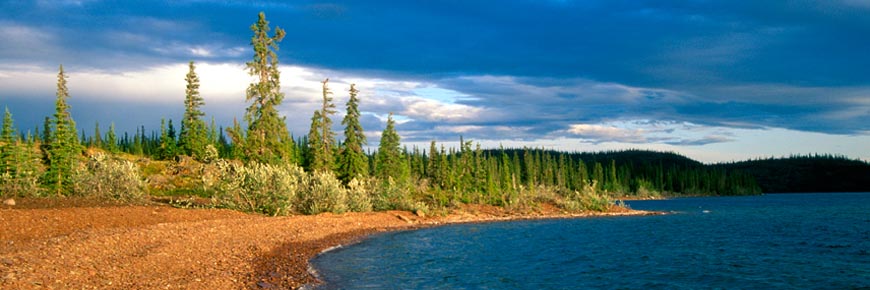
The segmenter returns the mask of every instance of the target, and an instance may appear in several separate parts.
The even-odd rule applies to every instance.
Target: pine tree
[[[331,92],[328,87],[328,78],[322,82],[322,106],[320,110],[315,111],[312,121],[312,125],[309,134],[309,144],[311,158],[309,167],[311,171],[330,171],[335,163],[333,154],[335,139],[335,133],[331,131],[332,122],[329,116],[336,113],[335,106],[332,102]]]
[[[170,159],[176,156],[177,150],[177,146],[175,138],[175,131],[171,118],[168,122],[168,127],[164,119],[161,119],[160,134],[158,141],[158,146],[157,150],[154,155],[157,159],[161,160],[165,160]],[[144,139],[144,136],[141,138]]]
[[[345,127],[344,134],[345,138],[340,152],[338,164],[338,176],[345,184],[355,177],[363,177],[368,175],[368,163],[366,155],[361,147],[367,143],[360,120],[361,115],[357,105],[359,101],[357,97],[359,91],[355,89],[355,84],[351,84],[349,92],[350,97],[346,105],[346,114],[342,122]]]
[[[401,154],[400,141],[400,137],[396,131],[392,113],[390,113],[387,122],[386,126],[382,134],[376,158],[376,170],[377,176],[383,180],[391,178],[398,182],[406,180],[404,159]]]
[[[28,135],[25,143],[16,133],[17,131],[14,126],[12,116],[7,107],[6,109],[2,126],[2,131],[0,131],[0,195],[23,196],[21,195],[39,196],[41,191],[39,187],[39,171],[38,160],[35,156],[33,149],[32,136]]]
[[[195,71],[195,65],[192,60],[189,64],[189,71],[185,78],[186,82],[185,112],[182,121],[178,145],[181,154],[186,154],[191,156],[198,160],[202,160],[205,153],[205,147],[209,142],[207,128],[205,123],[201,118],[205,115],[200,109],[205,103],[199,92],[199,79]]]
[[[324,153],[320,151],[324,148],[318,143],[321,139],[320,132],[322,116],[319,110],[315,110],[311,119],[311,124],[308,136],[307,135],[306,167],[312,172],[322,170],[327,165],[323,163],[323,157]]]
[[[5,174],[13,175],[16,168],[16,164],[14,158],[15,152],[17,148],[16,144],[18,140],[13,123],[12,115],[6,106],[2,126],[2,131],[0,131],[0,175]]]
[[[602,191],[604,188],[604,183],[605,177],[603,167],[599,162],[595,162],[593,172],[592,181],[595,185],[596,192],[597,191]]]
[[[430,142],[429,154],[428,156],[427,177],[435,184],[440,185],[440,161],[441,157],[437,149],[436,143],[435,139]]]
[[[91,143],[90,144],[91,147],[98,148],[102,148],[103,146],[102,136],[100,130],[99,122],[95,122],[95,128],[93,138]]]
[[[578,160],[577,177],[576,179],[577,181],[575,188],[580,189],[584,189],[589,183],[589,172],[587,167],[582,159]]]
[[[45,183],[51,190],[54,195],[68,195],[72,193],[73,185],[73,173],[78,164],[81,153],[81,150],[74,122],[69,112],[69,106],[66,101],[70,97],[68,91],[66,77],[62,64],[58,73],[56,109],[53,121],[54,126],[48,146],[48,163],[47,165],[48,169],[45,176]]]
[[[45,151],[49,150],[48,149],[48,144],[51,140],[52,128],[51,130],[52,123],[51,118],[47,115],[44,119],[42,136],[41,137],[42,144],[41,148]]]
[[[234,118],[232,127],[226,129],[227,135],[229,136],[232,143],[232,150],[230,153],[230,158],[238,158],[242,159],[244,155],[244,142],[246,139],[245,133],[237,119]]]
[[[264,13],[260,11],[258,21],[250,27],[254,34],[251,40],[251,44],[254,49],[254,59],[246,64],[249,74],[258,78],[258,82],[250,84],[247,90],[246,101],[252,102],[246,111],[245,120],[249,125],[244,137],[236,130],[227,130],[236,145],[241,147],[244,153],[243,157],[250,161],[273,164],[284,162],[293,162],[293,141],[286,127],[285,118],[280,116],[277,108],[283,100],[284,96],[280,91],[280,75],[277,56],[278,44],[285,35],[284,29],[276,28],[274,36],[269,36],[269,27]]]
[[[118,143],[117,136],[116,136],[114,123],[112,122],[110,125],[109,130],[106,134],[106,140],[104,145],[104,149],[108,151],[113,153],[117,153],[118,151]]]

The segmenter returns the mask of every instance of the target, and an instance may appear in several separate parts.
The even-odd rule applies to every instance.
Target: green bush
[[[378,189],[378,193],[374,195],[374,198],[372,202],[374,209],[379,211],[386,210],[414,210],[414,201],[410,195],[408,185],[395,181],[391,176],[385,181],[379,181],[380,185]]]
[[[84,168],[79,168],[76,172],[74,178],[75,182],[74,189],[74,194],[81,196],[108,198],[126,200],[138,200],[144,198],[145,194],[145,185],[139,173],[138,166],[131,162],[123,159],[113,158],[101,153],[97,153],[89,158]]]
[[[39,182],[38,173],[30,172],[16,172],[15,174],[5,173],[0,175],[0,196],[6,197],[17,196],[15,197],[34,196],[41,196],[43,192]]]
[[[299,211],[305,214],[316,214],[324,212],[341,213],[348,211],[346,190],[342,187],[341,183],[331,171],[318,171],[309,175],[307,179],[307,188],[299,197]]]
[[[300,189],[304,185],[306,177],[305,172],[299,167],[293,164],[275,165],[262,164],[253,162],[246,166],[221,160],[216,161],[220,173],[218,181],[214,183],[214,192],[213,201],[217,205],[233,209],[255,212],[271,215],[286,215],[294,212],[293,204]]]
[[[565,192],[563,198],[556,203],[565,210],[577,212],[578,211],[584,211],[588,210],[595,211],[606,211],[613,202],[604,194],[598,193],[595,189],[596,181],[594,181],[590,184],[586,185],[578,191]]]
[[[373,210],[372,197],[374,191],[376,187],[377,181],[372,178],[363,178],[355,177],[348,183],[347,190],[347,200],[348,210],[356,212],[368,212]]]
[[[642,197],[660,197],[661,193],[655,189],[655,186],[650,181],[643,179],[639,179],[637,182],[637,186],[636,195]]]

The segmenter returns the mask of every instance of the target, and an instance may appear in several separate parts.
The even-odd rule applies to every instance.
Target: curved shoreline
[[[417,223],[417,221],[409,221],[409,223],[413,223],[411,227],[403,228],[396,228],[377,232],[378,233],[398,231],[412,230],[449,225],[464,224],[492,223],[531,220],[545,220],[562,219],[629,216],[663,215],[667,213],[661,212],[624,209],[622,211],[612,212],[557,213],[537,214],[512,214],[507,216],[481,215],[469,215],[461,213],[455,213],[444,217],[425,219]],[[315,258],[320,255],[327,254],[331,251],[356,244],[367,238],[376,232],[369,232],[356,236],[352,236],[345,242],[336,244],[322,243],[323,249],[311,256],[306,261],[306,271],[313,281],[294,288],[301,289],[311,289],[323,283],[322,279],[315,268],[310,264],[310,260]],[[408,215],[413,215],[409,212],[403,212]],[[407,221],[406,217],[401,219]]]
[[[605,213],[567,214],[551,210],[540,211],[528,214],[512,214],[497,208],[471,207],[443,217],[420,217],[408,212],[394,211],[370,213],[324,214],[312,216],[266,217],[224,210],[178,209],[165,206],[108,206],[35,209],[0,208],[0,288],[138,288],[231,289],[257,287],[264,288],[298,288],[318,281],[308,272],[309,260],[328,248],[361,240],[373,233],[413,229],[459,223],[494,222],[527,219],[549,219],[603,216],[659,214],[648,212],[623,210]]]

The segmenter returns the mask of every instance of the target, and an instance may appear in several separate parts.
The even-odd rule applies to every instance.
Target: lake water
[[[318,289],[574,289],[601,288],[664,289],[732,288],[779,289],[848,289],[870,287],[870,193],[837,193],[833,194],[776,194],[742,197],[689,198],[653,201],[632,201],[627,203],[634,209],[665,211],[674,213],[659,216],[613,217],[452,225],[413,231],[395,232],[376,235],[358,244],[329,252],[311,261],[325,282]]]

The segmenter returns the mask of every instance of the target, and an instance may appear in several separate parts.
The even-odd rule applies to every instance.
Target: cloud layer
[[[459,135],[484,142],[584,147],[590,144],[605,147],[616,144],[684,150],[741,144],[759,136],[750,132],[777,131],[838,137],[816,142],[820,148],[845,147],[840,152],[870,152],[860,141],[870,138],[870,37],[869,6],[860,1],[793,1],[777,3],[718,1],[504,1],[495,6],[487,2],[303,1],[299,2],[267,1],[251,2],[203,1],[145,1],[123,4],[100,1],[8,1],[0,5],[0,70],[0,104],[10,106],[20,127],[35,128],[52,109],[57,64],[63,63],[69,73],[73,108],[81,129],[112,122],[125,130],[159,125],[159,117],[179,119],[187,61],[196,60],[207,111],[222,126],[243,115],[245,86],[252,80],[242,68],[251,55],[249,26],[263,10],[272,24],[288,30],[279,54],[282,64],[282,84],[286,97],[282,110],[294,135],[306,134],[311,113],[318,107],[320,80],[329,77],[341,113],[349,84],[355,82],[362,93],[363,124],[375,141],[390,111],[401,121],[398,127],[405,141],[456,140]],[[846,153],[867,159],[867,153]]]

